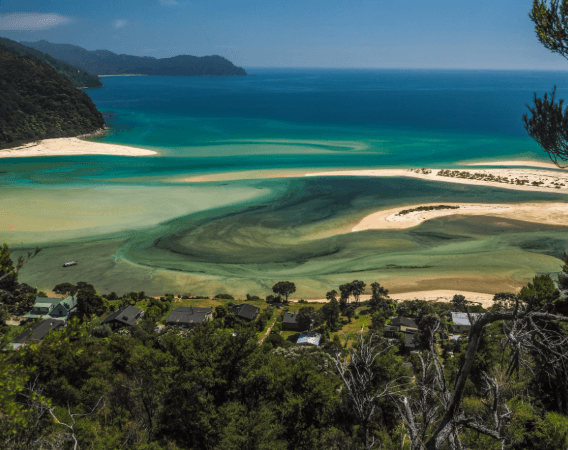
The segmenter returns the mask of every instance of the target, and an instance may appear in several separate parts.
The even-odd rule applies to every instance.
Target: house
[[[282,330],[285,331],[302,331],[302,328],[298,320],[298,313],[294,312],[292,313],[286,313],[282,321]]]
[[[312,345],[319,346],[319,345],[321,338],[321,334],[313,332],[302,332],[297,340],[297,344],[308,344]]]
[[[390,320],[392,326],[398,327],[400,332],[418,332],[418,326],[415,320],[407,317],[402,316],[398,316]]]
[[[455,332],[468,332],[471,328],[471,324],[467,313],[451,312],[452,320],[454,327]],[[475,321],[478,317],[482,315],[481,313],[470,313],[470,315],[473,319]]]
[[[254,320],[259,312],[261,308],[248,304],[239,304],[241,305],[236,305],[230,308],[229,312],[242,319],[250,321]]]
[[[59,298],[37,297],[31,311],[24,315],[23,317],[27,319],[43,319],[54,318],[66,320],[73,311],[74,313],[77,303],[76,299],[72,296],[69,296],[65,298]]]
[[[112,313],[102,320],[101,325],[107,324],[114,330],[124,326],[131,326],[136,325],[139,318],[143,317],[144,311],[138,308],[131,305],[129,305]]]
[[[206,322],[212,318],[212,308],[208,308],[188,306],[189,307],[179,307],[170,313],[167,319],[167,325],[172,325],[179,326],[183,328],[192,328],[198,325]]]
[[[24,345],[40,341],[52,330],[62,329],[65,325],[65,320],[61,320],[49,318],[38,321],[29,328],[16,337],[10,344],[11,349],[16,349]]]

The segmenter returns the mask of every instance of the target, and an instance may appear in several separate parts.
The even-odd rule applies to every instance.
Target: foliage
[[[288,301],[288,296],[296,291],[296,287],[294,283],[292,282],[286,281],[282,281],[277,283],[272,287],[273,292],[281,296],[284,296],[286,301]]]
[[[87,94],[75,88],[70,80],[62,77],[49,65],[32,58],[14,53],[0,45],[0,111],[0,146],[11,146],[40,139],[59,137],[70,137],[93,132],[104,127],[104,119]]]

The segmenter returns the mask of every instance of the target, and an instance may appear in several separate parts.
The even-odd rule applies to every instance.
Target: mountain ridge
[[[90,51],[72,44],[54,44],[44,40],[34,42],[21,42],[21,44],[50,55],[67,63],[79,67],[85,71],[99,75],[113,75],[130,74],[159,75],[198,76],[247,76],[246,70],[236,66],[226,58],[216,55],[198,57],[190,55],[179,55],[168,58],[157,58],[145,56],[136,56],[124,54],[117,54],[109,50],[101,49]]]

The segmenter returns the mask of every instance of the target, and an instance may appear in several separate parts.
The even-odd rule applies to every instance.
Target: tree
[[[384,310],[388,309],[392,311],[394,304],[389,298],[389,291],[377,282],[371,283],[372,295],[370,302],[369,301],[371,311]]]
[[[335,297],[332,297],[328,303],[324,304],[321,310],[322,315],[324,320],[329,328],[333,331],[336,329],[338,319],[339,319],[340,310],[339,305]]]
[[[298,313],[297,319],[301,329],[306,329],[311,330],[313,327],[318,325],[320,321],[320,316],[313,306],[307,306],[301,308]]]
[[[68,282],[64,282],[55,286],[52,291],[57,294],[66,296],[75,295],[78,289],[78,287]]]
[[[346,283],[344,284],[339,286],[339,288],[341,295],[340,299],[347,303],[352,292],[352,287],[351,283]]]
[[[529,304],[536,309],[540,309],[547,303],[554,303],[560,297],[560,293],[554,284],[554,283],[549,274],[544,274],[542,275],[538,275],[533,278],[533,282],[522,288],[519,295],[519,299]]]
[[[343,313],[347,318],[348,316],[349,323],[351,323],[352,318],[355,314],[355,305],[350,304],[352,305],[347,305]]]
[[[568,161],[568,111],[564,108],[562,98],[556,104],[556,86],[549,97],[547,93],[542,100],[534,93],[534,107],[527,106],[531,114],[530,118],[526,113],[523,118],[527,132],[543,149],[554,163],[560,167],[560,161]],[[529,16],[535,25],[535,30],[538,40],[549,50],[568,59],[568,0],[533,0],[533,5]]]
[[[359,304],[360,299],[360,295],[364,293],[366,285],[363,281],[362,281],[355,280],[351,282],[351,294],[354,296],[356,304]]]
[[[77,308],[78,316],[82,319],[95,315],[101,315],[105,310],[105,305],[103,299],[96,292],[95,288],[90,284],[83,282],[79,282],[77,285]]]
[[[215,307],[215,312],[214,314],[215,318],[224,318],[228,313],[227,307],[224,305],[217,305],[219,306]]]
[[[5,242],[1,248],[0,246],[0,289],[5,290],[12,290],[17,284],[17,276],[19,271],[27,261],[35,257],[41,250],[40,248],[36,248],[33,252],[28,252],[27,258],[19,257],[15,267],[12,261],[10,249]]]
[[[292,282],[286,281],[282,281],[277,283],[272,287],[273,292],[277,294],[285,297],[286,303],[288,300],[289,295],[296,291],[296,287],[294,283]]]

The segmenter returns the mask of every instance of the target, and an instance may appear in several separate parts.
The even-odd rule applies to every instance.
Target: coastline
[[[500,161],[472,162],[465,162],[459,163],[459,165],[466,166],[490,166],[529,167],[536,167],[540,168],[561,170],[563,170],[551,162],[540,161],[526,160],[498,160]]]
[[[138,156],[151,156],[159,154],[156,151],[120,145],[86,141],[77,137],[71,138],[63,138],[47,139],[12,148],[0,149],[0,158],[28,157],[51,156],[90,155]],[[99,135],[101,131],[95,133]]]
[[[422,300],[430,302],[437,302],[448,303],[453,300],[454,295],[462,295],[468,300],[474,302],[479,303],[486,308],[493,306],[493,294],[449,289],[434,289],[436,290],[415,291],[396,293],[392,293],[388,296],[393,300],[400,302],[410,300]],[[307,303],[328,303],[330,300],[323,298],[317,299],[307,299]],[[360,301],[366,301],[371,299],[371,294],[365,294],[360,296]],[[290,303],[297,303],[300,299],[290,299]]]
[[[402,229],[410,228],[419,225],[425,221],[440,217],[452,215],[478,215],[498,217],[548,225],[565,226],[568,222],[568,204],[555,202],[507,204],[491,204],[445,203],[433,203],[419,204],[387,209],[373,213],[363,218],[351,231],[355,232],[369,230]],[[400,214],[402,210],[406,211],[422,207],[435,207],[441,205],[448,206],[453,208],[441,209],[412,211],[405,214]]]

